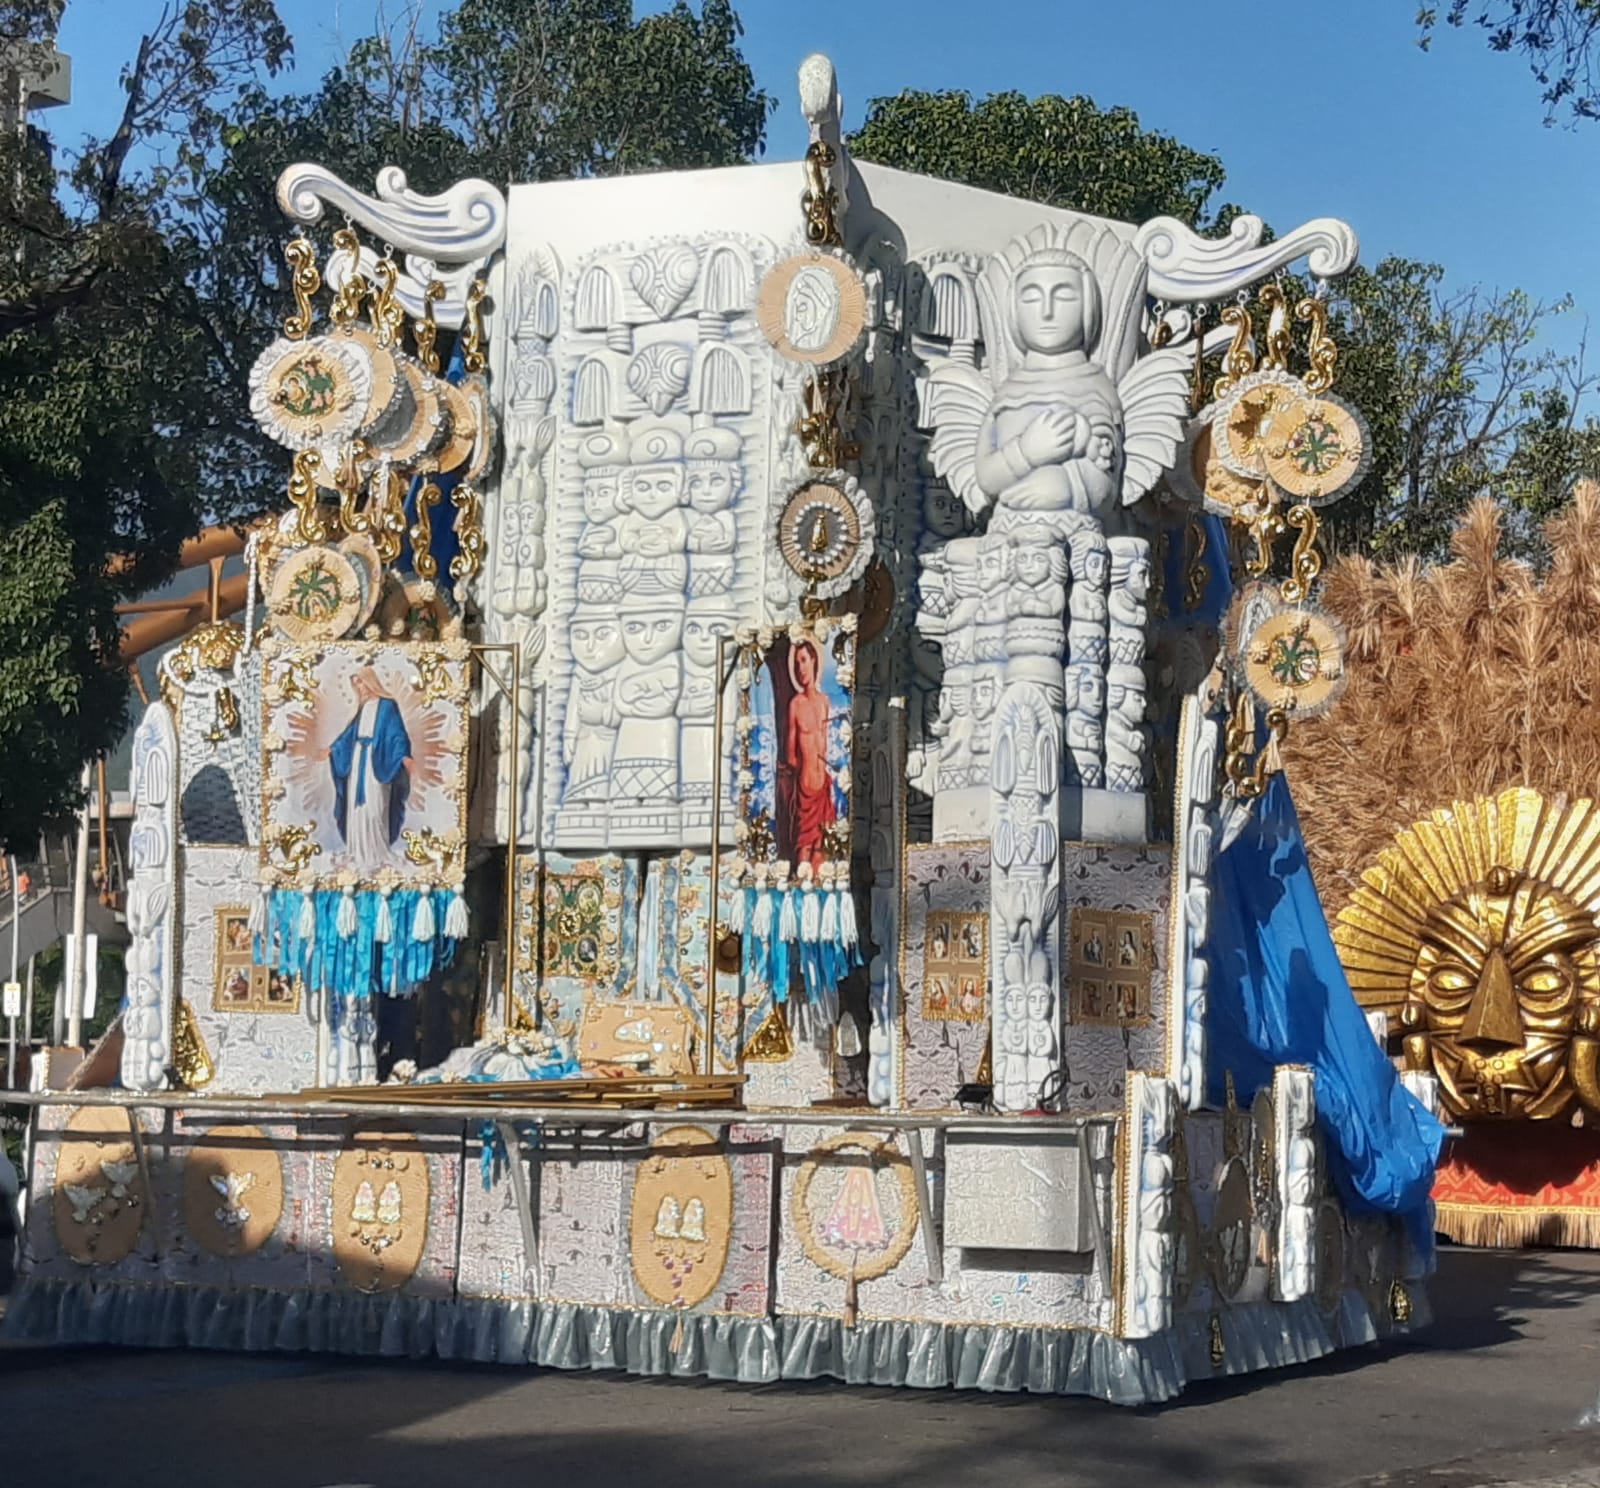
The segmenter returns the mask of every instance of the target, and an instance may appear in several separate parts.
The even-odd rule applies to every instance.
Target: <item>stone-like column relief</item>
[[[1276,1299],[1287,1302],[1311,1295],[1318,1286],[1314,1237],[1320,1191],[1316,1137],[1314,1076],[1311,1070],[1280,1066],[1274,1073],[1274,1153],[1277,1191],[1280,1199],[1274,1243],[1273,1294]]]
[[[1172,1081],[1135,1071],[1128,1079],[1126,1187],[1123,1225],[1125,1253],[1122,1335],[1131,1338],[1152,1337],[1171,1327],[1173,1312],[1174,1260],[1177,1242],[1177,1175],[1173,1149],[1180,1122],[1178,1095]]]
[[[130,836],[131,871],[126,914],[131,940],[126,956],[127,988],[123,1016],[122,1084],[132,1090],[162,1089],[172,1057],[172,1030],[177,986],[175,961],[177,912],[177,737],[171,712],[163,701],[149,705],[134,737],[131,772],[135,814]]]
[[[1057,847],[1064,826],[1073,833],[1143,841],[1144,598],[1150,585],[1148,547],[1137,539],[1106,535],[1126,525],[1121,511],[1144,494],[1176,455],[1187,410],[1187,368],[1182,355],[1143,347],[1146,268],[1140,256],[1107,227],[1081,220],[1066,228],[1040,227],[969,272],[964,264],[931,266],[924,323],[945,334],[923,337],[922,409],[933,469],[988,527],[980,536],[953,536],[922,553],[919,628],[939,642],[944,664],[933,819],[935,841],[991,837],[996,1073],[1004,1109],[1032,1103],[1039,1081],[1055,1066],[1059,1023],[1055,901],[1060,897]],[[1061,785],[1071,778],[1075,809],[1068,814]]]
[[[1215,854],[1217,771],[1220,732],[1217,720],[1207,717],[1208,695],[1203,691],[1183,700],[1178,727],[1178,770],[1182,791],[1176,809],[1171,974],[1169,1001],[1171,1027],[1170,1064],[1185,1109],[1198,1111],[1206,1102],[1206,1023],[1210,967],[1205,955],[1211,891],[1207,878]]]
[[[496,379],[502,388],[505,453],[495,501],[488,503],[491,523],[490,566],[486,581],[487,634],[493,642],[521,647],[520,756],[516,761],[522,836],[530,836],[536,808],[530,787],[534,777],[536,688],[546,639],[548,498],[555,467],[556,418],[553,412],[557,385],[554,349],[560,330],[561,269],[558,260],[547,248],[528,251],[516,273],[506,275],[508,337],[496,353],[505,359]],[[501,720],[499,758],[509,759],[509,720]],[[499,831],[510,832],[509,820],[502,820]]]
[[[566,419],[558,436],[550,569],[553,643],[548,667],[550,728],[563,745],[547,762],[547,839],[552,847],[621,849],[710,844],[717,639],[755,611],[765,563],[761,533],[767,483],[766,413],[772,397],[771,368],[752,311],[759,274],[775,255],[765,242],[718,238],[712,241],[671,240],[637,249],[605,249],[573,267],[567,333],[557,343],[555,364]]]
[[[1059,711],[1042,687],[1023,681],[1008,687],[994,732],[991,915],[991,974],[996,993],[992,1018],[997,1051],[998,1103],[1010,1111],[1032,1107],[1042,1084],[1056,1067],[1059,1050],[1059,842],[1061,755]]]

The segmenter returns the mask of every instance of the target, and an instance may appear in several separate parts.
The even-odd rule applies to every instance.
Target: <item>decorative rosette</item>
[[[791,494],[778,513],[775,536],[778,549],[788,567],[821,598],[830,599],[842,594],[861,578],[872,559],[874,548],[874,508],[854,477],[838,470],[809,478]]]
[[[1263,710],[1283,712],[1293,718],[1312,717],[1327,711],[1340,698],[1347,682],[1344,631],[1332,617],[1312,606],[1285,604],[1274,585],[1255,583],[1239,592],[1229,619],[1230,663],[1236,682],[1251,693]]]
[[[1305,396],[1274,421],[1262,448],[1262,461],[1267,476],[1294,500],[1315,507],[1331,503],[1355,487],[1370,470],[1373,456],[1371,434],[1360,412],[1342,400],[1327,394]]]
[[[1267,444],[1293,407],[1309,396],[1304,381],[1284,370],[1269,367],[1240,378],[1209,411],[1216,457],[1227,470],[1244,479],[1258,481],[1266,475],[1265,453]]]
[[[785,257],[764,275],[758,290],[756,316],[764,336],[784,359],[819,369],[837,365],[848,359],[860,345],[869,322],[869,298],[865,279],[849,256],[837,249],[816,247]]]
[[[327,641],[343,637],[359,624],[366,598],[361,578],[350,556],[338,548],[316,544],[287,554],[275,567],[267,590],[267,604],[279,631],[293,641]]]
[[[344,337],[318,336],[303,340],[277,339],[259,356],[249,375],[251,412],[265,433],[280,444],[294,451],[340,443],[358,431],[367,415],[372,390],[373,368],[359,343]]]

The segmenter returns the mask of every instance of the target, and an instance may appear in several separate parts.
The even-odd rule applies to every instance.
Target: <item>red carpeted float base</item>
[[[1557,1246],[1600,1249],[1600,1132],[1549,1122],[1508,1122],[1469,1125],[1464,1136],[1448,1143],[1438,1169],[1433,1195],[1437,1206],[1436,1230],[1460,1244],[1487,1247]]]

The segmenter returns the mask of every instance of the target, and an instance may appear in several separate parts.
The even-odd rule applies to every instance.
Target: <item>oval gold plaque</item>
[[[430,1205],[430,1184],[426,1156],[414,1133],[404,1129],[384,1130],[374,1129],[356,1133],[335,1163],[332,1200],[332,1246],[334,1257],[345,1280],[359,1291],[374,1292],[400,1288],[415,1274],[425,1247]]]
[[[53,1215],[57,1237],[65,1253],[80,1264],[113,1264],[128,1256],[137,1242],[149,1201],[130,1128],[130,1112],[118,1107],[82,1107],[72,1113],[62,1134],[53,1195]]]
[[[193,1146],[184,1165],[183,1196],[185,1227],[204,1250],[230,1259],[253,1253],[265,1243],[276,1227],[283,1208],[282,1162],[269,1137],[258,1127],[251,1125],[221,1125],[210,1128]]]
[[[703,1129],[684,1126],[661,1132],[641,1163],[634,1186],[630,1217],[630,1250],[634,1274],[643,1293],[661,1305],[690,1309],[714,1293],[724,1270],[730,1246],[733,1212],[732,1170],[719,1142]]]

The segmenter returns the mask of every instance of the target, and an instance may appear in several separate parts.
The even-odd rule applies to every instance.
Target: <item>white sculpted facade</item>
[[[554,747],[545,754],[547,838],[562,847],[621,849],[710,845],[718,636],[730,636],[759,593],[772,373],[751,314],[756,283],[773,250],[758,242],[668,240],[633,251],[603,252],[579,261],[572,270],[556,367],[561,412],[556,483],[550,587],[555,622],[546,677],[546,726]]]

